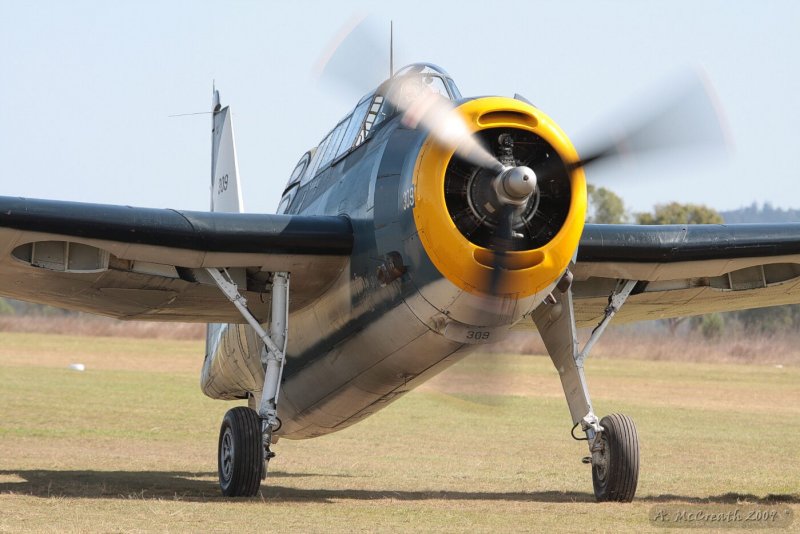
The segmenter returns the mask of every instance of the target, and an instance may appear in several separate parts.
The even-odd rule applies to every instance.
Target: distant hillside
[[[755,202],[749,206],[730,211],[721,211],[720,214],[727,223],[769,223],[792,222],[800,222],[800,209],[783,209],[773,207],[770,203],[766,203],[761,207]]]

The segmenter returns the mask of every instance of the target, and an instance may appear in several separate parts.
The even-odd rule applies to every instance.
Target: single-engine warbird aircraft
[[[306,439],[341,430],[373,414],[482,345],[500,340],[510,331],[538,331],[561,378],[574,429],[587,441],[595,495],[599,501],[632,501],[640,469],[638,439],[632,419],[618,413],[600,418],[593,411],[582,363],[610,320],[633,321],[800,302],[800,225],[605,226],[584,223],[587,203],[584,167],[618,152],[618,146],[636,147],[642,128],[594,152],[580,154],[556,123],[522,97],[463,98],[451,77],[433,64],[415,64],[401,70],[365,97],[312,149],[302,156],[290,177],[276,215],[241,213],[242,198],[230,111],[213,93],[211,211],[196,212],[0,197],[0,295],[131,320],[209,322],[201,384],[204,394],[216,399],[248,399],[250,405],[232,408],[222,420],[218,453],[219,480],[224,496],[256,495],[277,439]],[[585,347],[578,346],[577,327],[596,327]]]

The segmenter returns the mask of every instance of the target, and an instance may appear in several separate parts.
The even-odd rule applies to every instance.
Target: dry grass
[[[195,323],[169,323],[138,321],[123,321],[105,317],[81,314],[59,316],[41,316],[29,315],[18,316],[8,315],[0,316],[0,332],[42,333],[98,337],[119,337],[143,339],[174,339],[187,340],[204,338],[205,332],[205,324]]]
[[[762,363],[792,365],[800,365],[800,333],[783,333],[772,335],[750,335],[733,329],[718,340],[708,340],[698,333],[682,331],[674,336],[663,328],[612,327],[592,351],[592,359],[617,358],[666,361],[724,363]],[[124,321],[84,314],[66,316],[0,316],[0,332],[44,333],[80,336],[162,340],[204,340],[205,325],[197,323],[170,323],[135,321]],[[538,334],[514,333],[505,341],[488,348],[491,352],[499,354],[545,354],[545,349]],[[581,332],[581,340],[588,339],[590,332],[586,330]]]
[[[568,416],[555,371],[547,358],[477,354],[377,415],[341,433],[303,442],[281,441],[261,498],[230,501],[219,498],[215,477],[216,439],[221,416],[232,404],[206,399],[198,390],[197,379],[202,357],[201,341],[155,341],[0,333],[0,459],[0,531],[209,531],[256,530],[378,532],[524,532],[588,530],[599,532],[654,531],[647,518],[651,506],[662,503],[786,503],[800,515],[800,468],[796,461],[797,430],[792,424],[800,415],[800,369],[794,366],[715,364],[599,359],[586,366],[598,413],[626,412],[636,420],[642,442],[642,470],[637,500],[630,505],[594,504],[588,467],[579,464],[585,446],[568,438]],[[74,360],[88,364],[83,374],[65,369]]]
[[[610,327],[592,350],[591,357],[598,359],[617,358],[643,360],[716,363],[746,363],[800,365],[800,333],[758,334],[749,334],[734,330],[717,339],[707,339],[697,332],[680,332],[674,336],[665,330],[630,327]],[[508,339],[492,347],[492,353],[545,354],[544,345],[537,334],[513,333]],[[582,330],[579,337],[583,343],[591,335],[589,330]]]

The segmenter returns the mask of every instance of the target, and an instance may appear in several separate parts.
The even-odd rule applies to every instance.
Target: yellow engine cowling
[[[494,252],[464,235],[449,212],[445,196],[445,177],[455,150],[444,146],[431,137],[426,140],[419,153],[414,174],[414,201],[413,215],[420,240],[432,263],[445,278],[465,292],[475,295],[486,295],[490,289],[491,271],[494,264]],[[526,299],[552,286],[562,275],[575,254],[583,230],[587,203],[585,177],[581,169],[564,171],[564,179],[568,180],[570,196],[560,228],[545,242],[529,249],[510,251],[503,260],[506,268],[496,288],[496,294],[515,299]],[[542,139],[554,149],[567,169],[569,163],[579,160],[577,152],[563,131],[546,115],[532,106],[519,100],[500,97],[485,97],[466,102],[457,108],[471,130],[477,134],[490,129],[508,128],[531,132]]]

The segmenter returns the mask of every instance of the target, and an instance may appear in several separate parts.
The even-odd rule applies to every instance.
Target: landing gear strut
[[[257,495],[261,480],[266,477],[268,462],[275,455],[270,448],[273,433],[280,428],[280,421],[277,415],[277,407],[284,362],[288,328],[289,274],[284,272],[273,273],[270,334],[266,332],[247,307],[246,299],[240,294],[236,285],[225,270],[209,268],[207,271],[221,290],[235,306],[264,343],[261,359],[265,369],[264,384],[256,410],[248,407],[237,407],[228,411],[224,417],[220,432],[218,451],[218,466],[220,485],[223,495],[248,497]]]
[[[533,312],[533,319],[560,377],[574,425],[580,427],[587,437],[575,439],[585,439],[588,443],[591,456],[585,459],[585,463],[591,463],[594,492],[598,501],[630,502],[634,497],[638,480],[639,462],[638,434],[632,420],[625,415],[613,414],[599,420],[593,411],[585,376],[583,363],[591,348],[634,288],[636,281],[624,281],[611,295],[603,318],[593,332],[583,350],[579,350],[571,289],[568,284],[561,285]]]

